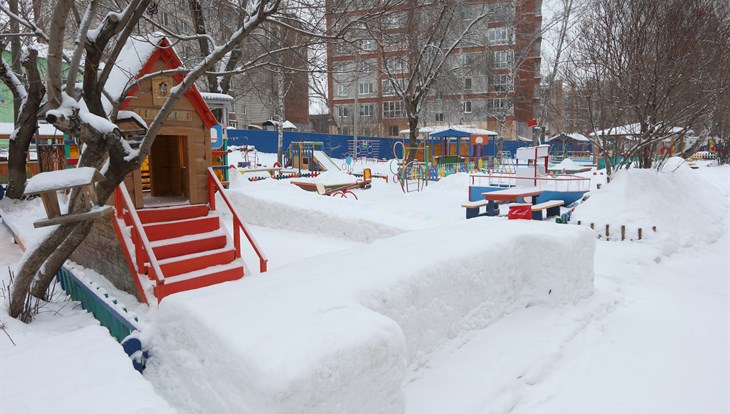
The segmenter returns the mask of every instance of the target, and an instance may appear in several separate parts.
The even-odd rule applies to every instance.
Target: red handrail
[[[263,273],[267,271],[267,266],[268,260],[262,251],[260,247],[253,237],[250,231],[237,212],[225,192],[222,184],[211,167],[208,167],[208,191],[209,205],[211,210],[215,210],[215,191],[217,189],[233,216],[233,225],[235,253],[236,257],[240,257],[240,233],[242,230],[260,260],[260,272]]]
[[[132,233],[133,243],[135,247],[135,256],[137,267],[137,272],[141,274],[145,274],[145,262],[149,263],[152,273],[152,278],[156,279],[158,286],[164,285],[165,278],[160,268],[152,247],[150,242],[145,232],[140,219],[124,183],[121,183],[115,190],[115,209],[118,218],[123,218],[123,210],[125,207],[130,216],[132,223]]]

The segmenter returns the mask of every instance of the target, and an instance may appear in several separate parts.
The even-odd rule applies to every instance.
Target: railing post
[[[121,191],[118,186],[114,192],[114,202],[116,213],[116,217],[118,218],[122,218],[123,216],[123,197],[121,193]],[[124,186],[124,183],[119,184]]]
[[[240,244],[240,234],[242,230],[241,224],[236,215],[234,215],[233,218],[234,243],[235,249],[235,257],[241,257]]]
[[[135,247],[135,258],[137,266],[137,271],[140,275],[145,273],[145,256],[142,244],[137,229],[133,228],[132,231],[132,240]]]
[[[215,210],[216,209],[215,202],[215,184],[214,180],[212,176],[213,173],[209,168],[208,173],[208,191],[209,205],[211,210]]]

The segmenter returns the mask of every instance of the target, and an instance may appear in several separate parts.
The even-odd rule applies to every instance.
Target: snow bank
[[[636,238],[638,227],[643,229],[643,238],[652,238],[662,245],[664,254],[672,253],[681,247],[689,246],[697,242],[712,243],[722,236],[727,227],[728,189],[720,189],[708,181],[703,174],[689,168],[682,159],[670,159],[660,171],[652,169],[638,169],[622,170],[616,173],[613,179],[600,190],[594,191],[589,199],[576,208],[571,219],[572,223],[578,220],[585,224],[595,223],[596,228],[605,232],[605,225],[609,224],[613,234],[619,234],[621,224],[627,228],[627,237]],[[653,226],[657,226],[657,234],[650,231]],[[727,167],[723,167],[724,173],[728,173]]]
[[[8,347],[2,350],[2,369],[0,373],[0,382],[2,386],[2,397],[0,401],[0,413],[40,413],[47,412],[100,413],[104,412],[125,413],[174,413],[173,409],[154,391],[152,387],[132,366],[131,362],[105,328],[97,326],[90,326],[67,333],[43,337],[15,347]]]
[[[168,297],[160,304],[146,376],[170,403],[193,412],[290,413],[391,413],[404,411],[403,388],[408,369],[416,369],[427,363],[429,354],[448,340],[466,335],[469,331],[485,327],[506,312],[537,304],[553,305],[580,300],[592,293],[595,237],[585,228],[530,221],[522,222],[482,218],[424,231],[407,233],[359,248],[315,257],[285,266],[269,273]]]

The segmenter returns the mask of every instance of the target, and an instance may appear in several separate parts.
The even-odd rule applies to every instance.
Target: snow
[[[176,399],[202,388],[210,390],[205,400],[185,402],[194,410],[226,411],[226,407],[250,405],[249,413],[268,406],[273,412],[291,412],[297,408],[309,412],[328,412],[333,406],[349,413],[392,412],[402,410],[402,387],[407,367],[413,369],[425,364],[428,354],[448,339],[485,326],[504,313],[527,305],[571,303],[589,295],[592,290],[594,237],[587,229],[546,223],[514,223],[503,220],[476,220],[383,239],[366,246],[321,256],[271,271],[264,277],[245,279],[238,283],[172,296],[161,302],[152,350],[158,356],[147,374],[167,398]],[[189,367],[204,363],[209,367],[191,383]],[[378,258],[344,270],[345,263],[353,263],[365,255]],[[499,254],[506,250],[515,252],[525,259],[515,263],[511,255]],[[230,370],[233,363],[238,374],[224,377],[223,368]],[[550,264],[543,260],[548,251],[558,260]],[[484,234],[501,235],[484,244]],[[447,247],[429,240],[453,240]],[[177,352],[181,340],[187,344],[185,353]],[[272,306],[271,298],[287,306]],[[237,305],[220,306],[221,302]]]
[[[0,334],[0,396],[0,413],[38,413],[55,412],[94,413],[104,412],[123,413],[175,413],[174,409],[154,391],[152,385],[133,369],[129,359],[122,351],[121,347],[93,317],[59,293],[60,287],[55,287],[54,301],[47,303],[41,301],[41,310],[32,324],[27,325],[7,316],[7,293],[5,289],[0,297],[0,304],[3,310],[0,320],[3,330]],[[4,222],[0,219],[0,278],[6,287],[9,281],[8,266],[21,260],[22,252],[10,237]],[[12,205],[8,205],[3,199],[3,215],[13,214]],[[34,239],[27,239],[26,243],[34,243]]]
[[[41,137],[63,136],[63,132],[57,130],[52,124],[42,123],[38,123],[38,131]],[[0,123],[0,135],[8,135],[12,134],[15,128],[13,123]]]
[[[105,90],[109,95],[113,101],[118,101],[125,89],[139,73],[144,65],[152,55],[157,45],[164,35],[160,33],[152,33],[145,36],[130,36],[118,57],[105,85]]]
[[[579,220],[585,225],[594,222],[596,229],[604,229],[607,224],[617,233],[623,224],[632,238],[638,237],[638,228],[642,229],[643,237],[654,238],[664,248],[663,253],[668,255],[675,252],[682,247],[689,247],[699,243],[711,243],[721,237],[727,226],[729,201],[726,192],[719,189],[686,165],[685,161],[674,158],[665,164],[661,170],[650,169],[646,170],[634,169],[617,171],[610,184],[603,186],[601,190],[593,191],[589,199],[573,213],[572,220]],[[650,231],[654,226],[657,233]]]
[[[40,173],[30,178],[26,183],[25,194],[32,194],[59,189],[75,187],[92,183],[98,170],[91,167],[81,167],[70,169],[62,170]]]
[[[252,272],[241,280],[169,296],[155,309],[126,304],[150,324],[144,335],[152,341],[145,377],[123,375],[131,366],[114,341],[104,341],[87,332],[64,334],[97,325],[89,316],[66,302],[56,301],[29,326],[0,315],[17,347],[0,332],[3,367],[1,411],[18,412],[16,403],[38,404],[27,383],[39,380],[35,374],[12,371],[27,381],[15,385],[4,380],[6,355],[12,355],[14,365],[35,367],[38,352],[31,344],[49,337],[58,350],[67,345],[89,355],[100,352],[98,361],[53,372],[71,372],[73,390],[64,388],[65,395],[104,412],[138,412],[129,407],[154,406],[153,412],[168,412],[171,406],[182,413],[209,412],[485,413],[662,412],[729,413],[730,365],[729,261],[730,167],[689,168],[679,160],[669,160],[660,171],[621,170],[608,184],[599,172],[578,174],[591,179],[591,197],[573,210],[573,223],[582,219],[583,226],[492,218],[465,219],[460,204],[467,200],[468,174],[455,174],[426,186],[422,192],[404,194],[396,183],[374,178],[371,190],[354,189],[360,200],[322,196],[301,189],[284,180],[248,181],[250,174],[231,174],[229,196],[269,259],[269,272],[260,275],[251,248],[241,249]],[[1,201],[2,214],[32,244],[43,229],[31,229],[36,216],[45,214],[38,199],[29,202]],[[644,240],[619,242],[596,238],[587,225],[591,220],[602,227],[657,225],[657,233],[644,229]],[[140,393],[120,403],[97,408],[102,395],[113,386]],[[20,253],[1,245],[0,271],[22,260]],[[388,163],[357,163],[354,171],[371,168],[374,174],[393,175]],[[232,218],[219,199],[221,221],[230,229]],[[277,155],[258,153],[259,164],[272,165]],[[228,162],[235,165],[242,154],[233,151]],[[84,270],[86,278],[103,281],[103,277]],[[33,406],[27,412],[45,412],[47,407]],[[92,385],[76,382],[86,378],[99,379]],[[329,171],[316,179],[336,179]],[[48,358],[45,367],[65,360]],[[94,376],[103,369],[113,372],[103,377]],[[63,404],[54,411],[72,411]],[[36,388],[52,387],[43,380]],[[60,355],[49,347],[46,355]]]

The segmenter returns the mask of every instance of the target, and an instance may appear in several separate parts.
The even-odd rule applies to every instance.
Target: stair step
[[[176,276],[165,278],[165,283],[155,287],[155,295],[160,302],[165,296],[184,291],[197,289],[228,281],[232,281],[242,278],[244,274],[244,262],[240,259],[236,259],[228,264],[215,266],[186,273]]]
[[[206,216],[180,220],[151,223],[143,225],[148,238],[151,241],[176,238],[190,235],[210,232],[220,228],[220,220],[218,216],[208,215]]]
[[[213,250],[220,249],[226,246],[228,238],[227,234],[220,229],[214,231],[168,239],[160,240],[151,243],[155,255],[158,260],[187,255]]]
[[[208,215],[209,209],[207,205],[201,204],[196,205],[192,205],[165,207],[138,209],[137,212],[141,222],[144,224],[159,222],[165,222],[189,219]]]
[[[160,268],[163,274],[166,278],[179,275],[193,271],[204,269],[213,266],[231,263],[235,258],[235,250],[233,246],[224,246],[224,248],[165,259],[159,261]]]

